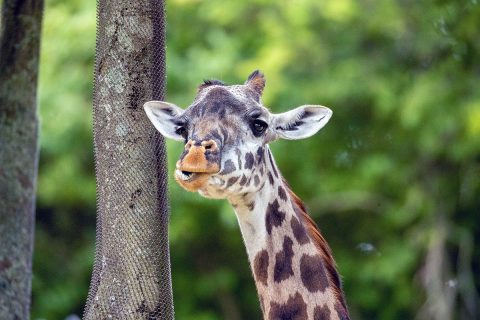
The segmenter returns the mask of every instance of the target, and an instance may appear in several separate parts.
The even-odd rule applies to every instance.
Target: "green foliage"
[[[429,318],[426,309],[439,300],[432,285],[454,295],[452,319],[469,318],[469,299],[478,297],[480,250],[473,239],[480,239],[479,215],[480,209],[480,145],[479,36],[480,6],[477,2],[437,1],[432,2],[327,0],[267,1],[172,0],[167,2],[167,32],[168,100],[186,107],[194,97],[195,89],[203,78],[218,78],[231,83],[242,82],[253,69],[262,69],[268,78],[263,102],[275,113],[306,103],[328,105],[335,113],[329,124],[316,136],[304,141],[273,143],[272,148],[283,174],[297,194],[304,199],[331,245],[342,275],[348,303],[354,319],[394,319]],[[41,150],[33,289],[33,319],[61,319],[72,313],[80,314],[86,297],[93,258],[95,206],[95,188],[91,128],[91,99],[95,36],[95,6],[93,2],[76,0],[64,1],[47,0],[42,41],[40,86]],[[177,319],[260,319],[260,311],[243,244],[233,211],[225,202],[203,199],[180,189],[170,177],[171,213],[170,233],[175,306]],[[181,150],[180,144],[168,143],[170,173]],[[436,278],[429,268],[439,247],[441,253]]]

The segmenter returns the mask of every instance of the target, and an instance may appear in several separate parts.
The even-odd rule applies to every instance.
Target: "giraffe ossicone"
[[[339,276],[329,247],[316,225],[308,215],[302,202],[292,191],[279,172],[269,148],[268,144],[279,138],[292,140],[310,137],[319,131],[331,118],[332,111],[326,107],[314,105],[305,105],[280,114],[272,114],[262,103],[261,98],[265,84],[264,74],[255,70],[242,85],[227,85],[217,80],[208,80],[199,86],[197,95],[191,105],[185,110],[169,102],[149,101],[144,106],[147,115],[157,130],[167,138],[184,141],[185,147],[176,164],[175,179],[186,190],[196,192],[205,197],[229,200],[237,216],[248,255],[262,310],[265,319],[311,319],[318,320],[349,319]]]

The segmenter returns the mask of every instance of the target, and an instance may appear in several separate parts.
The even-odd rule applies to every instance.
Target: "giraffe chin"
[[[187,175],[183,173],[179,170],[175,170],[175,179],[180,186],[186,190],[192,192],[197,192],[201,188],[206,185],[208,180],[214,174],[210,173],[202,173],[204,172],[195,173],[193,172]]]

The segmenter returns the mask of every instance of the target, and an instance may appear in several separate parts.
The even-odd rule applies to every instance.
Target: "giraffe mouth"
[[[208,176],[210,176],[214,173],[202,172],[195,172],[179,170],[176,170],[175,175],[177,179],[186,182],[190,182],[195,180],[201,177]]]
[[[204,172],[194,172],[181,170],[177,169],[175,172],[175,178],[179,185],[188,191],[194,192],[199,190],[198,189],[205,185],[207,181],[214,173]]]
[[[193,172],[186,171],[182,171],[178,170],[181,172],[177,173],[177,174],[182,181],[188,181],[195,177],[195,173]]]

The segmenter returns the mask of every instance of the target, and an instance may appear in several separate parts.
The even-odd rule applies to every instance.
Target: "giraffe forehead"
[[[253,100],[258,103],[258,95],[252,89],[247,86],[243,85],[209,85],[211,86],[204,87],[200,90],[195,99],[196,100],[200,100],[204,98],[213,92],[221,90],[229,93],[240,101]]]
[[[225,86],[215,85],[205,88],[200,91],[192,104],[186,111],[185,115],[192,120],[198,120],[205,117],[212,116],[221,119],[227,116],[232,116],[236,115],[241,116],[253,108],[262,106],[257,102],[255,101],[249,89],[242,85]]]
[[[215,85],[205,88],[200,91],[191,106],[186,109],[184,116],[194,130],[194,138],[204,138],[206,137],[219,139],[226,143],[237,141],[242,138],[247,131],[248,121],[248,116],[254,114],[263,114],[265,118],[268,118],[268,110],[249,96],[249,89],[242,85],[225,86],[219,85]]]

